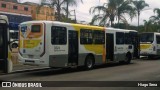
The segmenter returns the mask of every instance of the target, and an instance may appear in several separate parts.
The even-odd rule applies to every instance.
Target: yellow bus
[[[52,67],[71,67],[84,66],[89,69],[91,69],[94,65],[107,63],[124,61],[130,64],[130,60],[135,56],[134,53],[135,46],[133,43],[134,41],[129,38],[130,36],[137,37],[133,34],[137,34],[137,31],[133,30],[123,30],[111,28],[110,30],[104,27],[93,26],[87,25],[78,24],[66,23],[54,21],[27,21],[29,22],[24,22],[20,24],[19,45],[19,62],[24,63],[22,64],[38,65]],[[122,38],[117,41],[119,37],[117,32],[120,32],[120,36],[123,34]],[[113,38],[109,37],[107,33],[113,34]],[[129,41],[125,43],[127,37]],[[119,58],[123,53],[123,57],[118,59]],[[117,45],[116,41],[121,43]],[[108,45],[110,44],[109,43],[115,43],[113,44]],[[112,55],[112,58],[108,56]],[[111,38],[112,42],[110,40]]]
[[[153,58],[155,56],[159,56],[160,54],[160,33],[156,32],[144,32],[146,33],[141,33],[140,36],[140,55],[143,56],[148,56],[148,58]]]

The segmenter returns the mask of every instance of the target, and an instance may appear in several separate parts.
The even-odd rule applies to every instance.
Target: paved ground
[[[132,61],[132,63],[128,65],[112,64],[108,65],[104,65],[95,67],[95,69],[88,71],[84,71],[81,69],[45,69],[37,71],[27,72],[20,73],[16,73],[5,75],[1,75],[0,78],[1,80],[16,81],[160,81],[160,60],[149,60],[143,59],[145,60],[136,60]],[[140,88],[133,87],[135,88],[123,87],[118,88],[114,87],[98,87],[100,88],[83,87],[79,88],[75,87],[56,87],[58,88],[54,88],[54,90],[59,90],[63,89],[68,90],[76,90],[74,89],[82,90],[80,89],[87,90],[91,90],[89,89],[95,90],[99,89],[100,90],[136,90],[134,89],[141,90],[160,90],[160,88]],[[47,90],[53,90],[53,88],[47,88]],[[17,88],[12,89],[13,90]],[[4,89],[5,90],[8,88]],[[34,88],[29,88],[32,89]]]

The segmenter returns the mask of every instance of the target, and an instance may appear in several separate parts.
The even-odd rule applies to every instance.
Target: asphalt
[[[160,81],[160,61],[159,59],[151,60],[143,58],[144,59],[137,60],[133,60],[131,64],[109,64],[105,65],[97,66],[92,70],[87,71],[81,68],[77,69],[56,69],[50,68],[46,69],[38,70],[23,72],[19,72],[6,75],[1,75],[0,78],[3,81],[94,81],[116,81],[114,82],[123,81]],[[41,90],[39,89],[56,90],[79,90],[83,89],[84,90],[136,90],[160,90],[160,88],[158,87],[123,87],[123,84],[122,87],[79,87],[64,87],[63,84],[65,85],[64,83],[60,83],[63,85],[60,87],[55,87],[41,88],[37,88],[35,89]],[[3,90],[10,90],[11,88],[3,88]],[[24,88],[24,90],[29,89],[31,90],[35,88]],[[21,88],[13,88],[11,89],[14,90],[19,89]]]

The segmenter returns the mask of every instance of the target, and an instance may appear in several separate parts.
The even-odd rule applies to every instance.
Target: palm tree
[[[138,16],[138,25],[137,29],[139,30],[139,20],[141,11],[146,7],[150,7],[149,6],[147,3],[146,4],[144,0],[135,0],[137,1],[133,1],[133,4],[137,12]]]
[[[52,5],[53,8],[54,6],[57,11],[56,16],[57,16],[57,20],[60,21],[62,21],[62,19],[67,17],[68,19],[69,13],[69,6],[74,6],[75,5],[76,7],[77,3],[77,0],[44,0],[48,2]],[[61,13],[66,13],[66,17],[63,16],[65,15]],[[64,7],[66,4],[66,8]],[[83,2],[82,0],[80,1]]]
[[[69,18],[69,12],[70,14],[69,10],[69,6],[77,6],[77,4],[78,0],[64,0],[64,4],[66,4],[66,17]],[[80,1],[83,3],[83,0]]]
[[[132,19],[135,15],[136,14],[135,10],[131,5],[131,0],[123,1],[125,0],[119,0],[119,2],[117,2],[117,7],[118,5],[117,9],[117,13],[118,23],[119,26],[119,21],[122,20],[122,22],[126,23],[127,24],[128,24],[126,19],[125,18],[125,14],[128,14],[129,15],[131,20],[132,20]]]
[[[49,0],[51,1],[51,5],[54,7],[56,7],[57,13],[57,20],[60,21],[61,21],[61,17],[62,5],[64,2],[64,0]]]
[[[160,9],[159,8],[155,8],[154,11],[155,14],[156,12],[156,15],[150,17],[150,18],[153,22],[158,23],[160,24]]]
[[[156,14],[155,15],[150,17],[150,20],[154,23],[154,27],[156,30],[155,31],[160,29],[160,9],[158,8],[156,8],[152,11]]]
[[[94,15],[90,24],[94,24],[96,21],[100,21],[99,24],[100,26],[103,22],[103,25],[107,24],[105,23],[109,17],[110,21],[111,20],[111,24],[113,20],[112,21],[111,19],[111,15],[109,11],[109,9],[107,9],[107,6],[106,8],[104,4],[103,6],[99,6],[91,7],[89,12],[93,14],[94,13],[96,13],[96,11],[99,11],[99,13]],[[103,14],[100,13],[101,11],[102,13]]]
[[[108,0],[108,3],[104,4],[103,6],[99,6],[93,7],[90,9],[90,13],[92,13],[92,14],[97,12],[98,11],[99,13],[95,15],[94,16],[92,19],[91,24],[92,24],[96,21],[100,21],[100,26],[101,24],[105,25],[107,20],[107,19],[111,22],[111,26],[113,26],[113,22],[114,22],[116,16],[118,19],[118,24],[120,20],[124,22],[128,22],[127,21],[124,16],[126,14],[127,14],[132,18],[135,12],[134,11],[132,7],[130,2],[132,1],[130,0]]]

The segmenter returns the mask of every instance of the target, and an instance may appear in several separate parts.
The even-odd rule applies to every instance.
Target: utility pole
[[[76,14],[75,10],[74,10],[75,22],[76,23],[77,23]]]
[[[76,13],[75,9],[70,11],[70,12],[74,11],[74,15],[72,15],[70,16],[74,16],[75,19],[75,23],[77,23]]]

